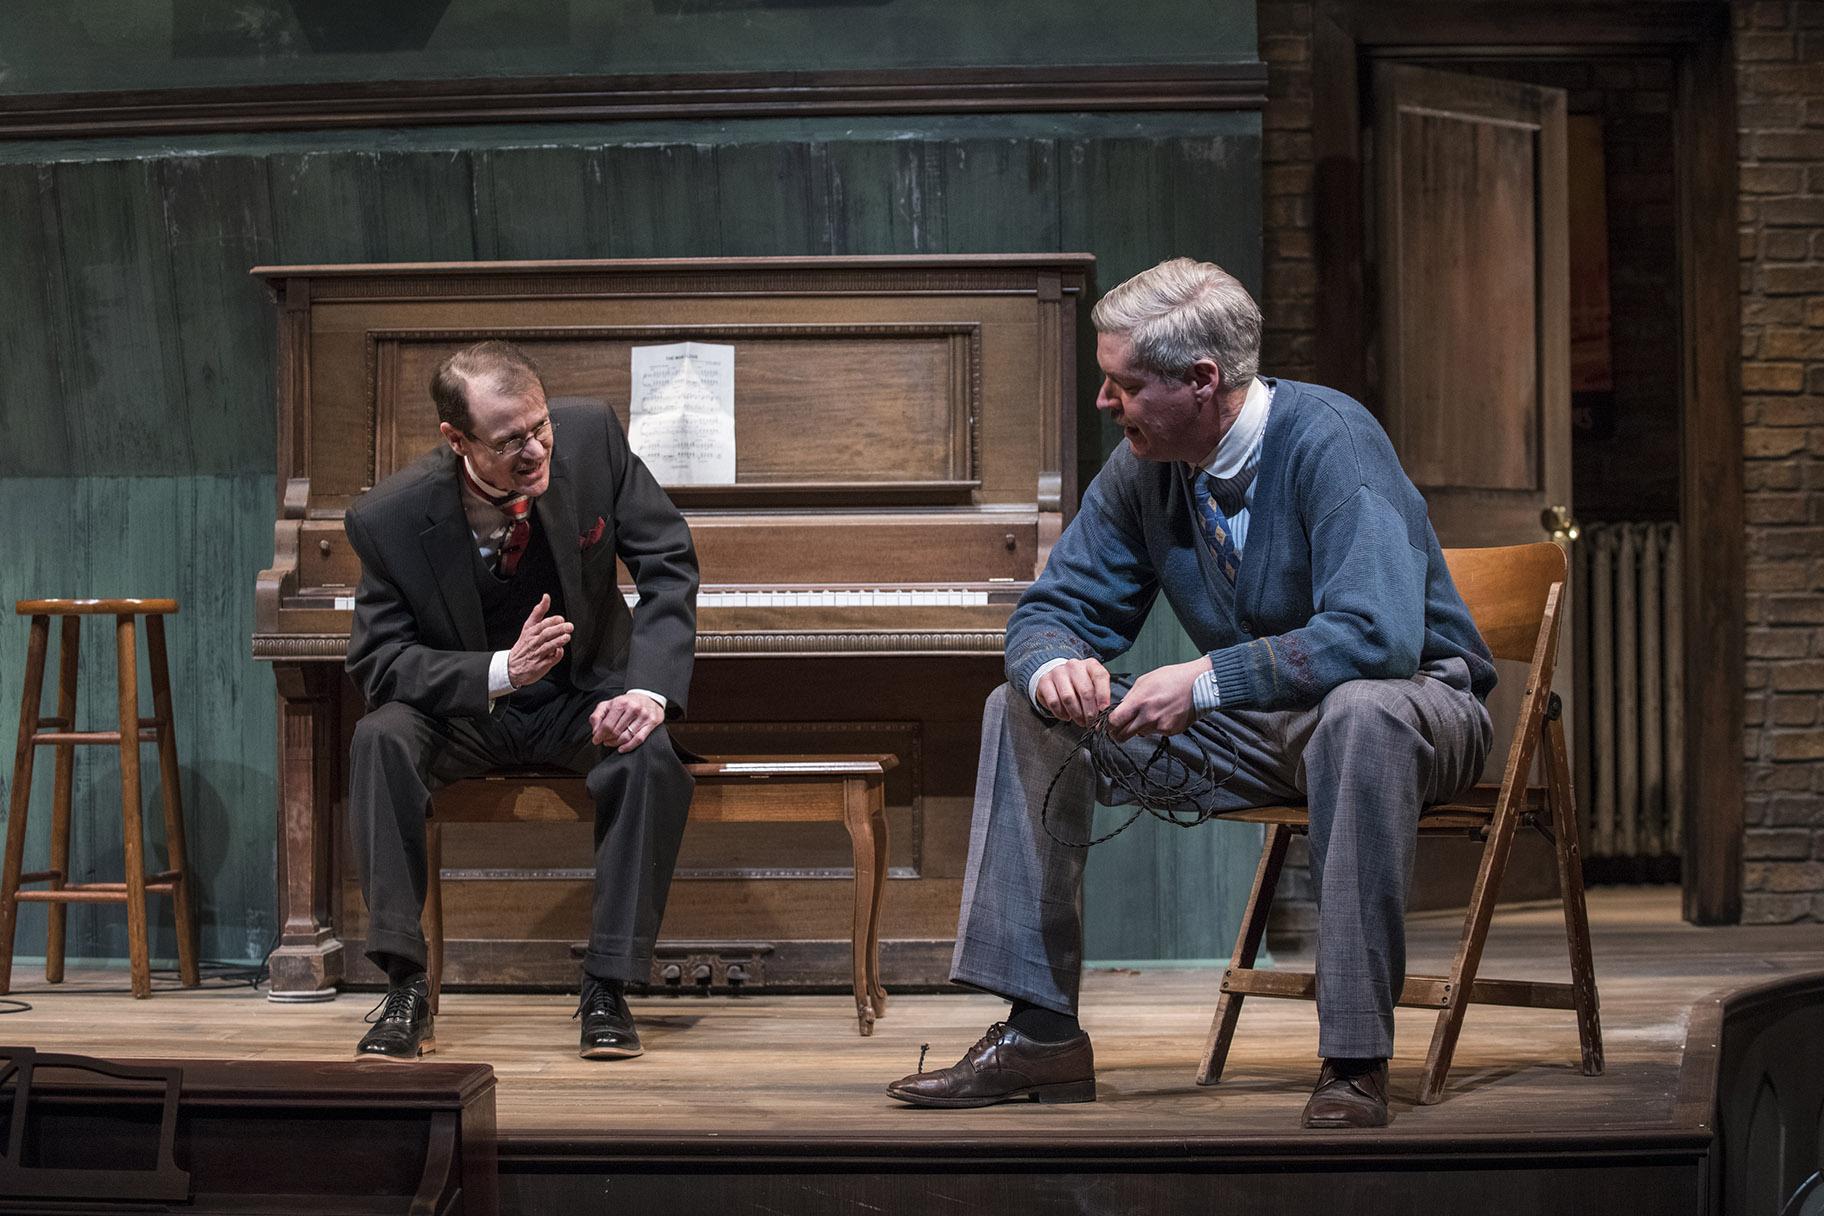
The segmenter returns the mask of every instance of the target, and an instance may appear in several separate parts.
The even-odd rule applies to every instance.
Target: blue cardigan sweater
[[[1485,699],[1497,677],[1488,651],[1450,577],[1421,495],[1403,472],[1387,436],[1367,410],[1344,393],[1281,379],[1264,434],[1246,544],[1234,587],[1217,571],[1198,530],[1185,465],[1140,460],[1123,441],[1094,480],[1078,512],[1010,619],[1006,637],[1006,674],[1023,691],[1038,667],[1052,658],[1113,658],[1129,647],[1161,591],[1191,638],[1211,659],[1222,708],[1286,709],[1309,706],[1349,679],[1409,678],[1426,662],[1459,656],[1468,664],[1474,694]]]

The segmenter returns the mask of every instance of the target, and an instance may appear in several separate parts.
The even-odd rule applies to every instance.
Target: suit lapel
[[[574,488],[567,459],[554,455],[549,484],[546,493],[536,499],[534,505],[556,568],[566,614],[572,621],[581,622],[588,608],[583,595],[580,554],[578,546],[579,528]]]
[[[454,456],[447,458],[426,514],[427,526],[420,534],[420,541],[451,620],[464,649],[487,650],[486,633],[480,596],[474,580],[475,541],[462,506]]]

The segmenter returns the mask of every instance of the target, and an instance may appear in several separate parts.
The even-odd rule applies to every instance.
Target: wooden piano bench
[[[850,836],[855,876],[852,933],[853,989],[860,1035],[868,1036],[887,1005],[879,969],[879,916],[887,871],[888,829],[885,814],[885,774],[898,763],[892,754],[856,755],[725,756],[687,765],[696,782],[688,818],[695,822],[841,822]],[[441,885],[441,826],[448,823],[593,822],[595,812],[581,775],[561,772],[515,771],[494,773],[450,785],[435,795],[427,830],[428,885],[424,921],[429,948],[428,973],[433,1010],[437,1004],[443,967],[443,927]]]

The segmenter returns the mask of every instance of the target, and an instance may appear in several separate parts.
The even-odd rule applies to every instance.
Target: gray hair
[[[1245,388],[1258,374],[1262,321],[1258,305],[1238,280],[1214,264],[1183,257],[1167,260],[1126,280],[1105,294],[1090,314],[1098,332],[1128,336],[1138,366],[1160,377],[1183,377],[1198,359],[1212,358],[1222,371],[1224,389]]]

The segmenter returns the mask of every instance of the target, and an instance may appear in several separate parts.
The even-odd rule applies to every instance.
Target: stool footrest
[[[22,884],[26,883],[46,881],[55,881],[65,877],[62,871],[54,869],[25,873],[20,876],[18,881]]]
[[[37,746],[66,745],[117,745],[121,739],[120,731],[39,731],[32,736],[32,743]],[[157,727],[142,725],[137,733],[139,741],[143,743],[157,743],[159,739]]]

